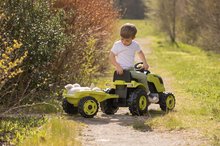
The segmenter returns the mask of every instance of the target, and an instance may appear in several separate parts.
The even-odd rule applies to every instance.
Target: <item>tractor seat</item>
[[[126,82],[132,82],[130,81],[134,80],[138,82],[138,80],[133,78],[132,77],[130,71],[126,70],[123,70],[123,74],[121,75],[117,74],[116,70],[114,73],[113,79],[113,83],[115,80],[122,80]]]

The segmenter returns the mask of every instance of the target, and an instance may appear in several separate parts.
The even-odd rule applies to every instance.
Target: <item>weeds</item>
[[[24,145],[28,146],[37,145],[46,146],[51,145],[56,146],[71,145],[71,146],[75,145],[80,146],[81,144],[77,138],[77,136],[79,133],[79,124],[70,119],[68,119],[64,117],[53,117],[44,125],[39,133],[34,135],[34,136],[28,138],[22,143],[19,145]]]
[[[32,129],[37,128],[39,127],[47,121],[47,120],[48,119],[43,116],[36,117],[28,116],[20,116],[16,117],[12,116],[13,117],[1,117],[0,126],[0,144],[5,145],[3,144],[10,145],[14,145],[24,140],[25,136],[33,135],[38,131]]]

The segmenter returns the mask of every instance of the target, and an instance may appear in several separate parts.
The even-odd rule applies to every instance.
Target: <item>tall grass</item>
[[[52,117],[49,122],[42,127],[42,129],[40,129],[39,133],[34,135],[34,136],[28,138],[22,143],[20,145],[30,146],[34,145],[41,146],[49,146],[47,145],[54,146],[68,146],[66,145],[73,146],[80,146],[81,144],[77,137],[79,133],[79,129],[77,123],[72,120],[66,119],[67,118],[56,117]]]
[[[4,117],[0,117],[0,145],[15,145],[23,141],[26,136],[28,136],[35,135],[37,132],[38,127],[39,127],[45,123],[47,122],[47,118],[46,118],[43,116],[17,116],[11,115],[13,116]]]

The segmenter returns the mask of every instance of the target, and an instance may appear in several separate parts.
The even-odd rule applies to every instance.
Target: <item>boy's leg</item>
[[[136,79],[140,82],[143,83],[146,88],[146,91],[148,95],[148,100],[152,103],[157,103],[159,100],[159,96],[157,95],[153,95],[155,94],[150,93],[148,86],[147,77],[144,73],[137,72],[133,70],[130,70],[132,77]]]
[[[156,95],[152,93],[150,93],[148,86],[147,78],[145,74],[143,73],[138,72],[134,71],[130,71],[133,78],[138,79],[139,82],[143,83],[146,88],[146,91],[148,95],[148,100],[152,103],[156,103],[160,100],[159,99],[158,95]]]
[[[148,82],[147,81],[147,76],[143,73],[135,71],[129,71],[131,72],[131,76],[136,79],[140,82],[143,83],[146,89],[147,94],[149,94]]]

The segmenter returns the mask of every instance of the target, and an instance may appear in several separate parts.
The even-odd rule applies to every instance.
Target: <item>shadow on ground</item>
[[[127,108],[121,108],[123,109],[119,109],[119,111],[114,115],[107,115],[101,112],[101,111],[93,118],[85,118],[80,115],[79,114],[70,116],[66,115],[67,119],[72,120],[89,125],[99,125],[112,123],[117,124],[123,126],[131,126],[136,130],[143,132],[149,131],[153,131],[153,129],[145,122],[148,120],[152,118],[163,116],[165,115],[165,112],[158,110],[150,109],[148,113],[146,115],[142,116],[133,116],[128,112]]]

